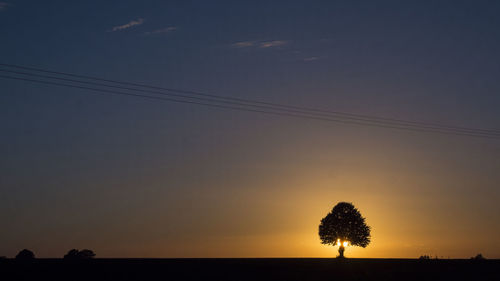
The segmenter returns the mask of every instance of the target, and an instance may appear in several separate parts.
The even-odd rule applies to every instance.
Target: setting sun
[[[347,247],[349,243],[348,241],[341,242],[340,239],[337,239],[337,243],[336,246],[340,246],[341,244],[345,247]]]

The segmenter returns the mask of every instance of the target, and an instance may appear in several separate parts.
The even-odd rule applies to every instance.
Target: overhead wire
[[[29,70],[60,75],[79,78],[111,83],[154,89],[178,93],[212,98],[223,101],[236,101],[246,103],[252,105],[259,104],[286,109],[290,109],[308,112],[318,114],[329,114],[346,118],[354,117],[354,118],[372,121],[372,120],[383,121],[405,124],[406,125],[410,124],[436,127],[450,129],[464,130],[481,131],[489,133],[500,133],[500,129],[467,128],[469,127],[455,126],[447,125],[429,122],[414,121],[366,115],[335,111],[321,109],[301,106],[288,105],[257,100],[239,98],[193,91],[183,90],[171,88],[161,87],[144,84],[121,81],[101,78],[93,76],[83,75],[71,73],[17,65],[0,63],[0,66]],[[158,94],[166,94],[164,93],[154,92]],[[106,85],[108,87],[112,87],[114,86]]]
[[[89,90],[103,93],[124,95],[152,99],[181,103],[185,103],[229,109],[262,113],[277,115],[344,123],[349,124],[407,130],[414,131],[439,133],[491,138],[500,138],[500,131],[494,130],[469,128],[463,127],[427,125],[417,125],[418,122],[408,122],[400,120],[397,122],[391,119],[383,121],[376,118],[360,118],[356,115],[351,116],[347,116],[328,114],[318,111],[308,110],[301,107],[291,107],[283,105],[277,106],[272,103],[261,102],[243,99],[239,101],[223,98],[218,95],[216,99],[206,95],[199,96],[190,96],[185,94],[173,93],[168,93],[114,85],[86,81],[55,76],[44,75],[36,73],[0,69],[1,72],[34,77],[45,79],[44,80],[28,79],[28,78],[0,75],[0,78],[18,80],[30,82]],[[127,84],[132,85],[138,85],[135,87],[144,87],[145,85],[98,78],[94,77],[71,74],[64,73],[68,77],[82,78],[123,85]],[[48,71],[37,69],[35,70],[58,75],[64,74],[62,72]],[[94,87],[103,87],[124,90],[128,92],[103,89]],[[168,96],[170,98],[140,94],[135,93],[138,92],[157,95]],[[46,80],[47,79],[69,82],[71,84],[60,83]],[[75,85],[75,83],[95,86],[93,87]],[[27,70],[31,69],[27,67],[17,67]],[[0,64],[0,66],[13,66],[11,65]],[[148,88],[155,88],[153,85]]]

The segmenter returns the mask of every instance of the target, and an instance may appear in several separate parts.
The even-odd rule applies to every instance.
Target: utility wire
[[[496,134],[500,134],[500,130],[492,129],[484,129],[445,125],[436,123],[412,121],[391,118],[387,118],[334,111],[318,109],[316,108],[304,107],[246,99],[217,95],[199,92],[152,86],[150,85],[126,82],[70,73],[16,65],[0,63],[1,66],[41,72],[86,79],[110,83],[160,90],[183,94],[185,98],[198,99],[194,97],[189,97],[184,95],[194,95],[199,97],[203,97],[217,100],[220,102],[232,104],[228,101],[233,101],[233,104],[245,106],[251,106],[270,109],[276,109],[285,110],[290,112],[310,114],[339,118],[345,118],[353,120],[371,122],[382,122],[395,125],[400,125],[429,128],[432,129],[448,129],[463,132],[469,132],[476,133],[480,132]],[[140,89],[131,89],[129,88],[103,84],[99,84],[99,86],[111,87],[152,93],[164,95],[180,96],[161,92],[153,92]],[[47,78],[62,80],[62,78],[46,77]],[[76,81],[79,83],[84,83],[88,84],[90,82]],[[33,76],[35,74],[25,74]]]
[[[216,104],[183,100],[178,99],[154,96],[117,91],[76,85],[47,81],[38,80],[12,76],[0,75],[0,78],[38,83],[42,84],[60,86],[94,91],[102,93],[131,96],[155,100],[159,100],[173,102],[193,104],[234,110],[254,112],[275,115],[295,117],[300,118],[345,123],[366,126],[371,126],[385,128],[389,128],[421,132],[428,132],[475,137],[499,139],[499,137],[495,135],[456,132],[430,129],[423,129],[400,126],[395,126],[380,124],[372,124],[340,119],[327,118],[303,114],[296,114],[284,112],[260,110],[243,107]]]
[[[312,115],[330,118],[339,118],[339,116],[331,115],[327,114],[310,112],[301,110],[295,110],[262,105],[253,105],[245,103],[221,100],[203,97],[195,97],[177,94],[167,93],[155,91],[126,87],[86,81],[57,77],[53,76],[36,74],[27,72],[15,71],[0,69],[0,72],[4,72],[22,75],[63,81],[67,82],[87,84],[88,85],[99,86],[113,88],[131,91],[135,91],[156,94],[176,97],[177,98],[184,98],[197,100],[205,102],[216,103],[221,103],[233,105],[249,107],[248,106],[266,110],[276,110],[294,113]],[[373,120],[351,117],[342,117],[342,119],[352,120],[370,123],[381,124],[385,124],[399,126],[403,125],[411,127],[438,130],[449,130],[463,133],[486,134],[498,135],[497,133],[491,132],[484,132],[479,130],[467,129],[468,130],[460,129],[451,129],[434,126],[429,126],[410,124],[405,124],[388,121],[382,122],[377,120]],[[498,134],[500,137],[500,132]]]

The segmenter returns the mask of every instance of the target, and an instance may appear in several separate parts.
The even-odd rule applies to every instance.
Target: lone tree
[[[365,222],[365,218],[363,218],[358,210],[354,207],[352,203],[345,202],[341,202],[333,207],[332,211],[323,218],[319,226],[319,234],[322,244],[339,245],[339,258],[343,258],[344,254],[345,246],[349,245],[358,246],[365,248],[370,242],[370,227]]]

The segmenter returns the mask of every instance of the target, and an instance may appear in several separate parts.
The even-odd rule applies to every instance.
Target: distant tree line
[[[68,253],[62,258],[70,260],[80,260],[91,259],[95,257],[95,253],[91,250],[87,249],[77,250],[79,249],[72,249],[68,251]],[[15,257],[16,260],[31,260],[35,259],[35,255],[32,251],[27,249],[22,249]],[[0,259],[6,259],[6,257],[4,256],[0,256]]]
[[[475,256],[470,258],[472,260],[485,260],[486,258],[480,253]],[[433,258],[429,255],[423,255],[418,258],[421,260],[429,260]],[[437,254],[434,259],[438,260],[438,258]],[[449,260],[449,257],[448,258]]]

